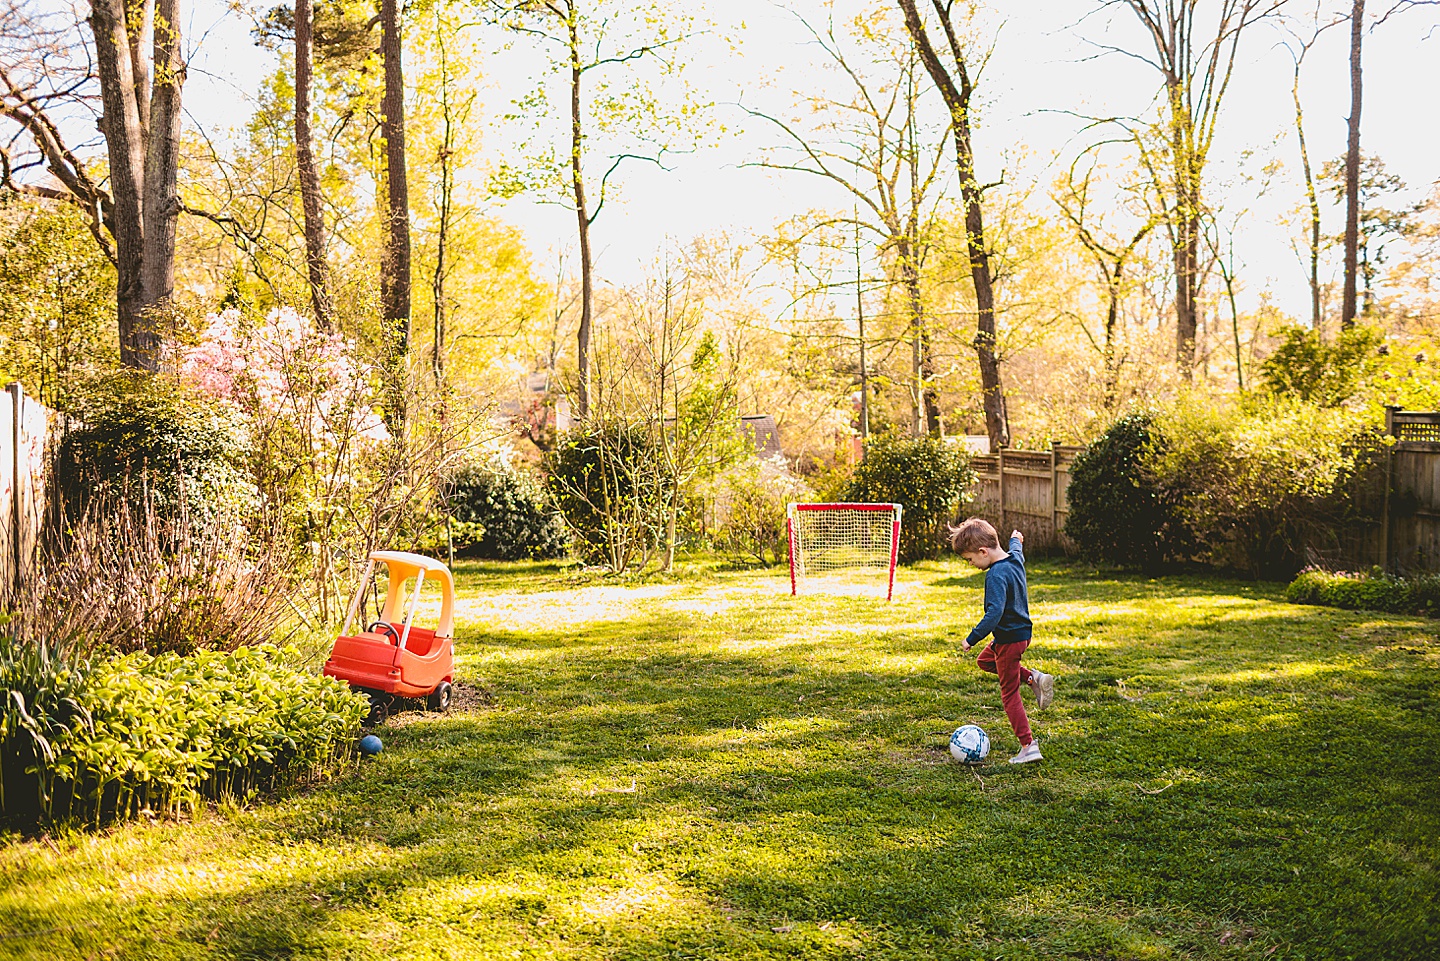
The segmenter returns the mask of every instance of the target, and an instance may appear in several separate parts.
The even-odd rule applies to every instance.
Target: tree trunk
[[[916,246],[912,237],[900,244],[898,250],[902,283],[905,291],[907,311],[909,315],[912,341],[912,374],[914,386],[912,393],[912,436],[938,435],[940,427],[938,401],[934,387],[934,367],[922,298],[920,271],[915,261]]]
[[[132,21],[121,0],[94,0],[89,20],[96,43],[96,66],[100,81],[103,114],[99,125],[106,139],[112,201],[105,213],[105,223],[115,241],[117,276],[117,322],[121,361],[125,366],[153,372],[158,369],[160,340],[157,327],[173,293],[175,227],[179,211],[177,172],[184,73],[177,0],[162,0],[158,12],[147,3],[140,10],[133,39],[128,26]]]
[[[1113,275],[1106,277],[1108,298],[1103,355],[1104,372],[1103,399],[1104,406],[1107,411],[1114,410],[1118,400],[1118,365],[1115,360],[1115,336],[1118,325],[1123,271],[1123,257],[1116,260]]]
[[[974,341],[981,377],[982,401],[991,449],[997,450],[1010,444],[1004,409],[1004,399],[998,360],[995,353],[997,342],[992,278],[984,236],[980,187],[975,176],[968,106],[973,89],[952,25],[948,21],[945,7],[937,0],[935,6],[944,26],[958,77],[952,78],[938,58],[913,0],[899,0],[908,31],[916,45],[926,69],[945,101],[951,117],[961,192],[965,208],[967,244],[977,308],[977,333]]]
[[[1321,290],[1319,280],[1319,269],[1321,230],[1321,213],[1305,137],[1303,111],[1299,91],[1300,67],[1302,57],[1296,61],[1292,96],[1294,102],[1297,137],[1306,189],[1306,193],[1309,216],[1309,234],[1307,239],[1309,248],[1309,284],[1311,296],[1312,320],[1312,329],[1319,330],[1321,322]]]
[[[381,301],[383,321],[388,339],[391,384],[390,425],[393,434],[405,419],[404,405],[406,364],[409,347],[411,316],[411,253],[405,149],[404,93],[402,63],[403,50],[399,16],[399,0],[382,0],[382,51],[385,83],[382,104],[382,135],[385,141],[387,177],[387,244],[381,267]]]
[[[159,0],[154,28],[154,72],[146,150],[145,187],[143,206],[145,247],[143,265],[144,286],[152,316],[152,331],[172,301],[174,284],[174,253],[180,205],[178,191],[178,164],[183,115],[181,107],[181,87],[184,77],[179,28],[180,17],[179,0]]]
[[[962,177],[969,176],[962,187],[962,194],[965,198],[967,239],[977,306],[977,333],[974,343],[980,368],[983,406],[990,445],[993,450],[1009,446],[1010,439],[1004,411],[1004,399],[998,362],[995,350],[997,344],[992,283],[987,250],[984,244],[980,192],[973,173],[973,164],[962,164]],[[967,123],[965,158],[969,160]],[[957,151],[960,137],[957,131]]]
[[[1360,124],[1362,101],[1362,76],[1361,57],[1363,37],[1364,0],[1353,0],[1351,18],[1350,74],[1351,86],[1351,107],[1348,122],[1348,136],[1345,171],[1346,185],[1346,221],[1344,237],[1344,286],[1341,323],[1342,329],[1350,329],[1355,324],[1357,303],[1357,275],[1359,211]]]
[[[450,121],[447,115],[445,142],[441,152],[441,204],[438,231],[436,264],[432,285],[433,309],[433,335],[432,368],[437,390],[442,394],[441,400],[442,406],[445,381],[444,369],[446,330],[446,296],[445,283],[447,271],[447,250],[453,190],[453,172],[450,168]]]
[[[445,380],[445,350],[447,311],[445,283],[448,269],[447,257],[454,188],[453,154],[454,150],[454,118],[449,97],[451,80],[448,70],[448,54],[444,40],[443,25],[437,12],[436,28],[441,60],[441,86],[440,93],[443,123],[443,138],[439,154],[440,168],[440,204],[436,264],[432,285],[433,311],[433,335],[432,368],[443,423],[446,415]]]
[[[1182,377],[1189,382],[1193,377],[1198,326],[1197,308],[1199,280],[1200,188],[1192,122],[1182,83],[1178,77],[1172,77],[1168,87],[1170,117],[1172,162],[1175,180],[1173,254],[1176,300],[1176,363]]]
[[[1176,244],[1173,251],[1176,291],[1177,334],[1176,339],[1176,363],[1182,377],[1187,381],[1193,378],[1198,327],[1197,308],[1198,264],[1198,226],[1190,215],[1182,211],[1178,215]]]
[[[588,419],[590,404],[590,379],[589,362],[593,300],[593,261],[590,237],[591,216],[588,210],[582,172],[582,152],[583,146],[581,100],[581,86],[583,70],[580,60],[577,14],[573,6],[569,10],[567,21],[571,74],[571,173],[579,236],[581,267],[581,314],[577,339],[577,393],[576,418],[582,422]]]
[[[312,83],[313,50],[312,29],[312,0],[296,0],[294,9],[295,27],[295,136],[297,170],[302,203],[307,272],[313,312],[318,328],[326,332],[334,330],[333,304],[330,297],[325,249],[325,238],[320,185],[313,153],[310,104]]]

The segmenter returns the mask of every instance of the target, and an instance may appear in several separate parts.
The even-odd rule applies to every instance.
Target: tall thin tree
[[[916,436],[940,432],[941,420],[929,323],[922,288],[923,264],[933,245],[929,229],[939,197],[948,125],[927,123],[918,58],[908,38],[892,40],[881,20],[867,21],[854,39],[864,42],[852,53],[831,20],[823,31],[800,18],[826,56],[853,85],[849,100],[809,96],[810,107],[821,119],[815,132],[805,132],[786,120],[747,107],[747,112],[776,126],[799,156],[792,161],[764,160],[750,165],[809,174],[828,180],[853,195],[852,217],[820,216],[807,226],[812,231],[843,225],[867,231],[874,239],[891,282],[899,285],[911,348],[911,431]]]
[[[974,342],[981,378],[982,402],[991,449],[1007,446],[1010,441],[997,351],[994,290],[989,248],[986,244],[982,204],[984,190],[976,178],[970,117],[971,99],[975,90],[967,55],[960,41],[954,0],[931,0],[951,60],[949,65],[942,61],[914,0],[897,0],[922,62],[949,110],[962,200],[965,211],[966,242],[977,307],[977,332]]]
[[[391,399],[386,409],[392,434],[398,438],[405,418],[405,381],[411,329],[411,248],[409,206],[405,145],[404,91],[402,61],[403,53],[399,0],[381,0],[382,50],[384,66],[381,130],[385,145],[387,189],[385,201],[386,241],[381,266],[381,310],[387,343]]]
[[[1350,17],[1351,29],[1349,59],[1350,90],[1351,94],[1350,113],[1347,122],[1347,151],[1345,157],[1345,200],[1346,216],[1344,236],[1344,271],[1341,325],[1344,330],[1354,326],[1357,310],[1357,277],[1360,201],[1359,194],[1360,152],[1360,126],[1363,91],[1362,51],[1364,24],[1365,0],[1353,0]]]
[[[626,160],[643,160],[663,167],[663,158],[677,140],[685,140],[698,113],[689,102],[677,114],[665,116],[659,99],[645,83],[606,84],[600,72],[616,66],[636,70],[643,64],[655,64],[665,76],[678,74],[678,66],[670,57],[670,49],[688,39],[692,16],[681,6],[654,0],[640,4],[623,4],[615,0],[486,0],[492,18],[514,32],[534,37],[552,52],[551,66],[565,76],[568,120],[563,161],[549,143],[539,157],[528,157],[529,171],[507,165],[498,187],[508,192],[539,188],[548,193],[562,191],[576,218],[580,260],[580,319],[577,334],[575,416],[587,420],[592,404],[591,346],[596,286],[592,229],[605,204],[610,178]],[[593,141],[601,134],[620,135],[598,184],[587,163],[596,151]],[[546,97],[543,93],[524,100],[524,111],[544,113]]]
[[[1233,73],[1239,41],[1248,26],[1276,12],[1285,0],[1223,0],[1206,6],[1215,8],[1212,30],[1197,23],[1202,11],[1202,0],[1105,0],[1102,8],[1123,7],[1141,24],[1151,49],[1146,55],[1108,45],[1101,46],[1145,61],[1161,75],[1164,100],[1158,139],[1164,144],[1164,162],[1153,164],[1171,243],[1175,286],[1176,362],[1183,378],[1192,378],[1195,361],[1200,287],[1204,273],[1200,259],[1205,217],[1204,176],[1223,100]]]
[[[294,114],[296,161],[302,204],[307,273],[313,312],[319,329],[329,331],[334,329],[334,310],[330,292],[320,182],[313,151],[311,120],[311,97],[313,70],[313,0],[295,0],[294,18],[295,68],[295,97]]]

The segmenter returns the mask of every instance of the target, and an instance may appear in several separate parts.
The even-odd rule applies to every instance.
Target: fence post
[[[1393,472],[1394,450],[1393,440],[1396,436],[1395,415],[1401,408],[1395,405],[1386,405],[1385,420],[1385,434],[1391,441],[1386,443],[1385,454],[1384,483],[1380,538],[1380,567],[1387,572],[1391,571],[1390,558],[1390,518],[1391,488],[1393,484]]]
[[[11,512],[12,582],[9,586],[12,598],[19,599],[22,585],[21,567],[23,538],[22,529],[22,480],[20,456],[23,437],[24,393],[22,383],[13,382],[6,387],[11,396],[12,408],[12,485]]]
[[[1060,545],[1060,529],[1058,519],[1058,441],[1052,440],[1050,448],[1050,498],[1052,529],[1054,541],[1054,547],[1058,549]]]
[[[999,519],[1001,529],[1005,528],[1006,500],[1005,465],[1005,447],[999,447],[997,458],[998,469],[999,503]]]

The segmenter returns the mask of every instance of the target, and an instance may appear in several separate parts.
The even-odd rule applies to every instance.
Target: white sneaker
[[[1015,756],[1010,759],[1009,763],[1014,764],[1021,764],[1043,760],[1037,741],[1032,741],[1029,745],[1022,747],[1021,751]]]
[[[1030,683],[1036,702],[1036,710],[1041,711],[1048,707],[1053,699],[1054,681],[1054,676],[1037,670],[1032,669]]]

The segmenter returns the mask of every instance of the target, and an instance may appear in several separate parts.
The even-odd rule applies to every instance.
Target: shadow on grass
[[[1357,630],[1417,630],[1409,621],[1279,608],[1229,582],[1172,590],[1145,580],[1085,581],[1041,568],[1031,587],[1053,610],[1033,651],[1061,676],[1055,707],[1035,719],[1048,760],[1041,766],[960,768],[943,751],[945,731],[962,720],[979,719],[1001,746],[1010,739],[993,679],[962,659],[940,660],[943,613],[921,617],[899,605],[764,597],[717,616],[669,611],[587,624],[584,632],[462,630],[460,681],[485,679],[496,705],[384,731],[388,750],[354,777],[237,820],[240,845],[299,852],[282,878],[263,875],[211,896],[134,896],[134,907],[76,893],[65,913],[113,920],[131,957],[385,956],[416,922],[455,952],[517,949],[541,957],[558,929],[571,928],[552,953],[586,950],[599,957],[1041,956],[1114,957],[1154,955],[1417,958],[1434,952],[1440,807],[1433,790],[1440,737],[1433,630],[1408,651],[1357,641]],[[616,888],[648,881],[666,896],[611,915],[589,911]],[[6,926],[31,932],[55,925],[56,910],[9,907]],[[335,849],[372,863],[325,867],[305,876],[305,853]],[[60,884],[65,865],[26,871],[29,885]],[[849,619],[867,628],[840,641],[824,626]],[[193,953],[157,953],[170,936]],[[1107,602],[1127,609],[1107,619],[1092,609]],[[152,940],[139,919],[158,919]]]

